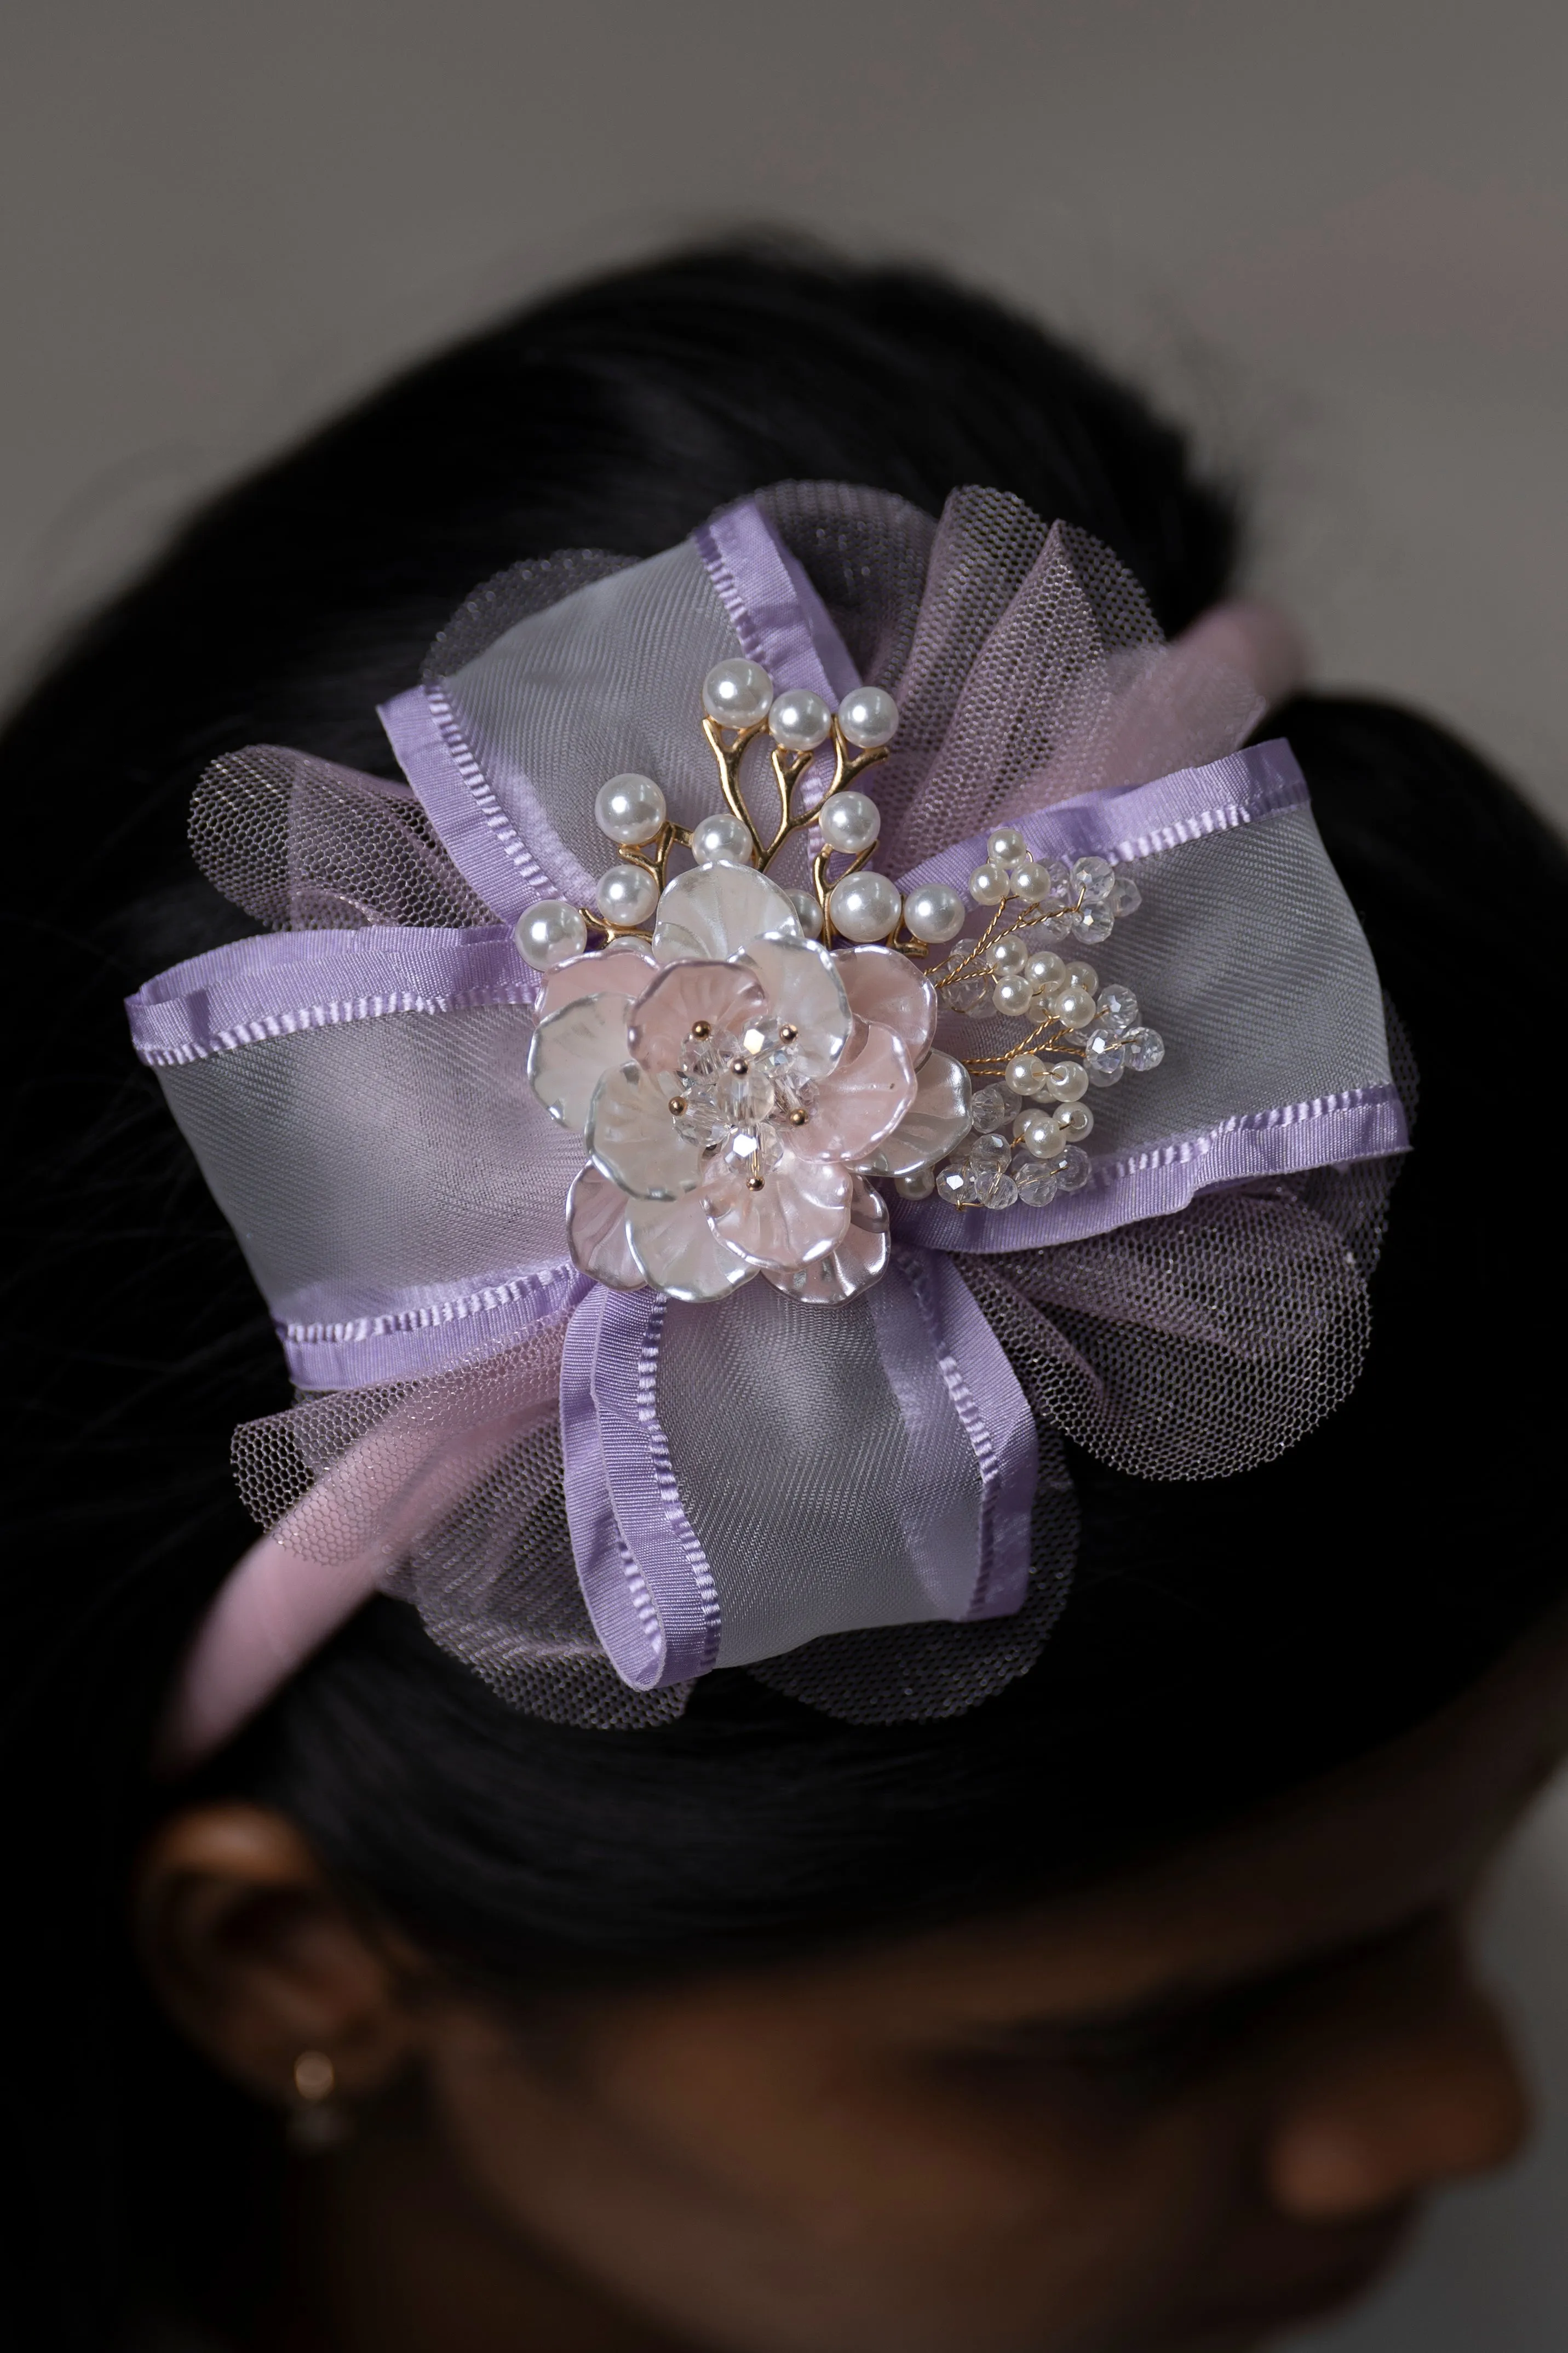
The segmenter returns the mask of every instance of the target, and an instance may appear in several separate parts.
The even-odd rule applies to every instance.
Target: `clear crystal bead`
[[[1047,900],[1040,903],[1047,906],[1062,904],[1075,895],[1070,871],[1066,861],[1058,859],[1043,860],[1050,876],[1050,891]]]
[[[1013,1144],[1011,1134],[1003,1128],[972,1134],[964,1139],[961,1149],[967,1161],[973,1166],[977,1164],[1005,1166],[1012,1156]]]
[[[935,1196],[954,1206],[961,1206],[965,1202],[968,1179],[968,1170],[957,1161],[948,1161],[937,1173],[934,1187]]]
[[[1158,1032],[1151,1029],[1140,1027],[1129,1031],[1122,1041],[1128,1066],[1135,1071],[1143,1072],[1156,1068],[1163,1059],[1165,1050],[1163,1039]]]
[[[955,1010],[966,1013],[983,1003],[989,1007],[990,985],[977,976],[949,982],[942,990],[942,1003]]]
[[[1118,874],[1112,891],[1106,903],[1114,916],[1121,917],[1133,913],[1142,902],[1142,892],[1131,876]]]
[[[984,1164],[972,1166],[968,1177],[966,1198],[973,1205],[994,1211],[1013,1207],[1018,1197],[1018,1188],[1005,1165]]]
[[[682,1045],[678,1068],[681,1077],[702,1080],[713,1079],[741,1050],[740,1039],[726,1031],[716,1031],[702,1039],[689,1036]]]
[[[1020,1099],[1004,1088],[993,1085],[983,1088],[973,1095],[971,1107],[972,1125],[976,1132],[998,1129],[1006,1124],[1018,1112]]]
[[[1069,935],[1068,916],[1064,913],[1046,914],[1023,935],[1032,953],[1054,949]]]
[[[1069,1144],[1055,1165],[1059,1190],[1066,1192],[1076,1191],[1088,1183],[1091,1173],[1091,1165],[1088,1155],[1078,1145]]]
[[[732,1126],[749,1125],[766,1121],[774,1110],[775,1090],[772,1078],[755,1062],[741,1073],[726,1069],[713,1083],[719,1110]]]
[[[1113,917],[1103,905],[1087,903],[1068,914],[1068,921],[1071,935],[1076,942],[1089,944],[1098,944],[1110,937],[1114,927]]]
[[[1116,880],[1115,871],[1105,859],[1093,855],[1086,855],[1075,860],[1070,871],[1071,882],[1077,893],[1088,903],[1097,905],[1107,900],[1114,888]]]
[[[1131,988],[1120,984],[1108,987],[1099,997],[1099,1008],[1106,1027],[1115,1038],[1123,1036],[1140,1021],[1140,1011],[1136,996]]]
[[[675,1131],[680,1138],[705,1152],[725,1143],[732,1126],[718,1105],[715,1090],[711,1083],[688,1086],[683,1097],[686,1106],[684,1113],[674,1115]]]
[[[783,1155],[783,1145],[777,1131],[769,1124],[760,1123],[753,1126],[735,1128],[730,1134],[722,1155],[722,1164],[731,1173],[742,1176],[759,1174],[765,1175],[777,1166]]]
[[[1016,1198],[1029,1207],[1046,1207],[1054,1198],[1058,1188],[1058,1178],[1054,1168],[1040,1161],[1023,1159],[1013,1173]]]
[[[1113,1040],[1104,1041],[1098,1050],[1087,1039],[1083,1060],[1085,1071],[1091,1084],[1107,1085],[1117,1083],[1122,1074],[1125,1058],[1122,1042]]]

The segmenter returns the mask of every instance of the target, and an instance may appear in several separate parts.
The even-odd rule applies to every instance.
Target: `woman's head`
[[[734,1675],[710,1678],[679,1725],[639,1735],[583,1734],[510,1712],[432,1649],[399,1602],[365,1610],[190,1795],[293,1824],[331,1881],[474,2020],[472,1989],[562,2019],[565,1989],[593,1989],[588,2043],[635,2017],[626,1989],[658,1983],[664,2031],[688,2001],[736,2019],[778,1997],[760,2040],[805,2049],[827,1984],[845,2020],[925,1968],[927,1989],[963,1983],[969,1956],[1046,1982],[1096,1905],[1160,1901],[1162,1858],[1403,1736],[1450,1744],[1440,1717],[1555,1598],[1537,1393],[1496,1395],[1483,1445],[1436,1472],[1432,1444],[1544,1313],[1519,1282],[1519,1237],[1497,1213],[1472,1070],[1453,1054],[1455,874],[1508,878],[1506,948],[1527,992],[1565,887],[1561,853],[1475,760],[1423,723],[1377,706],[1304,700],[1274,719],[1307,768],[1318,818],[1415,1047],[1428,1135],[1397,1191],[1366,1375],[1351,1403],[1282,1461],[1228,1482],[1154,1488],[1074,1457],[1083,1527],[1074,1598],[1035,1672],[969,1717],[894,1729],[842,1725]],[[140,1780],[147,1734],[180,1644],[247,1535],[226,1488],[228,1427],[283,1401],[270,1337],[236,1251],[153,1100],[122,1068],[116,997],[153,967],[244,928],[187,871],[181,818],[195,767],[237,742],[271,738],[375,768],[373,704],[408,681],[433,632],[477,578],[564,543],[653,554],[731,497],[792,475],[865,481],[935,512],[956,483],[983,480],[1096,533],[1138,574],[1168,631],[1185,625],[1225,590],[1236,539],[1230,502],[1196,476],[1180,438],[1076,356],[986,305],[911,275],[723,257],[681,262],[573,295],[420,372],[216,510],[82,645],[16,723],[5,757],[34,820],[32,922],[68,967],[58,1021],[36,1066],[27,1212],[49,1307],[28,1317],[42,1362],[28,1377],[40,1493],[30,1551],[52,1571],[18,1592],[16,1726],[49,1797],[19,1828],[58,1874],[63,1841],[76,1855],[49,1957],[58,1991],[93,1981],[96,1934],[114,1936],[132,1835],[171,1805]],[[1397,1916],[1322,1921],[1310,1900],[1277,1947],[1224,1943],[1214,1916],[1247,1917],[1228,1895],[1203,1918],[1225,1951],[1164,1950],[1165,1962],[1250,1980],[1384,1939],[1435,1910],[1414,1888]],[[1460,1898],[1475,1841],[1469,1819],[1449,1825],[1440,1910]],[[73,1336],[108,1297],[126,1345],[109,1357]],[[258,2073],[195,2019],[230,2073],[286,2093]],[[728,2343],[816,2344],[736,2321]],[[142,2029],[130,1994],[108,2012],[123,2040]],[[1052,1993],[1058,2022],[1097,2004]],[[169,1927],[153,1936],[169,1983]]]

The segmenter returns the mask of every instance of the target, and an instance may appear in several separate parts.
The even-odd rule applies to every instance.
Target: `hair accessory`
[[[159,976],[131,1001],[132,1028],[268,1298],[300,1401],[236,1433],[237,1478],[266,1535],[231,1576],[195,1641],[168,1718],[170,1758],[205,1754],[374,1589],[390,1591],[508,1702],[562,1723],[621,1729],[668,1721],[711,1668],[741,1668],[811,1705],[868,1723],[961,1712],[1027,1669],[1064,1602],[1077,1535],[1063,1438],[1138,1476],[1223,1477],[1294,1445],[1355,1382],[1392,1171],[1408,1139],[1376,973],[1282,742],[1242,745],[1290,670],[1279,618],[1225,607],[1171,646],[1110,551],[994,491],[955,492],[938,524],[885,493],[787,483],[725,511],[679,545],[641,564],[590,550],[525,561],[474,594],[384,718],[405,785],[265,745],[216,762],[192,807],[197,862],[266,931]]]

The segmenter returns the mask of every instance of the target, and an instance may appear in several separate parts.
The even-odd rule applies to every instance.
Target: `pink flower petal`
[[[860,1023],[837,1067],[818,1083],[815,1108],[794,1139],[797,1150],[812,1157],[843,1160],[853,1166],[867,1161],[900,1124],[916,1101],[918,1082],[902,1039],[879,1023]]]
[[[816,943],[761,938],[749,942],[739,962],[742,969],[751,966],[763,981],[775,1019],[795,1026],[799,1035],[794,1046],[795,1067],[802,1077],[821,1078],[834,1067],[848,1041],[853,1018],[846,991],[832,957]]]
[[[628,1207],[625,1221],[627,1237],[637,1262],[655,1288],[677,1299],[699,1303],[721,1299],[753,1278],[757,1271],[714,1233],[701,1194],[692,1192],[675,1203],[633,1201]]]
[[[792,1268],[805,1264],[836,1247],[848,1229],[853,1179],[840,1163],[809,1159],[787,1151],[753,1192],[741,1168],[725,1156],[710,1164],[702,1188],[714,1232],[750,1263],[759,1268]]]
[[[588,1152],[602,1172],[623,1190],[640,1198],[672,1200],[695,1188],[702,1169],[699,1149],[678,1135],[664,1090],[635,1063],[626,1062],[602,1079],[591,1107],[585,1135]]]
[[[620,994],[595,994],[574,1000],[540,1023],[531,1040],[527,1072],[535,1093],[557,1122],[580,1133],[585,1128],[594,1094],[605,1071],[626,1061],[627,1002]]]
[[[698,954],[724,961],[761,935],[799,940],[802,931],[792,901],[780,886],[752,868],[715,865],[683,871],[668,884],[660,901],[654,938],[655,954],[660,954],[668,934],[678,933],[682,952],[687,938],[696,942]]]
[[[879,1023],[900,1036],[917,1070],[931,1047],[939,1011],[935,989],[907,955],[879,945],[863,945],[837,953],[834,959],[854,1013],[864,1021]]]
[[[628,1197],[590,1163],[574,1182],[567,1198],[567,1229],[573,1259],[581,1271],[609,1287],[624,1291],[646,1287],[646,1277],[630,1248],[627,1237]]]
[[[946,1053],[934,1050],[918,1072],[915,1101],[900,1126],[880,1148],[876,1164],[879,1170],[896,1176],[910,1175],[952,1149],[969,1129],[971,1086],[968,1071]]]
[[[713,1031],[737,1032],[767,1010],[767,998],[758,977],[745,967],[725,962],[681,962],[661,969],[628,1012],[626,1035],[630,1050],[646,1071],[671,1082],[682,1051],[696,1023],[706,1022]]]
[[[651,955],[626,943],[616,943],[603,950],[568,959],[546,971],[536,1008],[540,1020],[592,994],[617,994],[630,1000],[639,996],[660,967]]]
[[[874,1286],[885,1271],[890,1250],[889,1221],[886,1204],[874,1187],[857,1176],[851,1204],[851,1222],[847,1233],[837,1248],[805,1267],[790,1271],[764,1269],[765,1278],[780,1290],[805,1303],[841,1304]]]

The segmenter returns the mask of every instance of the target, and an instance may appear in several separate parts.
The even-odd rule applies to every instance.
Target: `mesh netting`
[[[436,685],[479,657],[517,624],[595,582],[632,567],[637,559],[605,551],[572,549],[521,561],[499,573],[474,591],[434,640],[420,674],[424,684]]]
[[[458,926],[484,924],[495,919],[450,861],[411,791],[281,746],[259,745],[226,755],[208,765],[195,788],[190,814],[190,840],[196,865],[220,892],[271,930],[357,929],[371,925]]]

